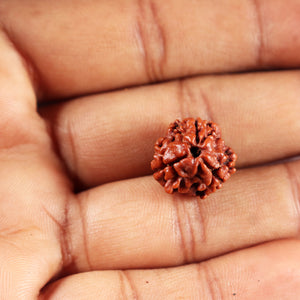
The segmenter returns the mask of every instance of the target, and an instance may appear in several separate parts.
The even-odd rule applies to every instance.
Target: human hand
[[[134,1],[58,1],[8,0],[0,3],[1,34],[0,39],[1,179],[0,184],[0,299],[288,299],[300,297],[299,188],[300,184],[299,161],[272,165],[268,163],[299,155],[300,150],[300,130],[299,71],[246,73],[255,70],[282,68],[297,68],[300,64],[299,1],[207,1]],[[168,124],[177,118],[199,117],[217,122],[222,127],[224,141],[238,153],[238,171],[221,190],[203,200],[176,195],[167,195],[149,173],[155,140],[165,133]],[[246,74],[216,75],[242,71]],[[36,112],[37,98],[42,107]]]

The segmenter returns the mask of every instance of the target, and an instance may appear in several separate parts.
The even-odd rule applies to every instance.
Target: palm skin
[[[130,1],[104,2],[11,0],[1,2],[0,66],[1,148],[0,215],[0,299],[297,299],[300,295],[299,250],[299,188],[300,184],[299,161],[284,162],[279,160],[298,156],[300,151],[299,94],[299,75],[298,70],[246,73],[252,70],[299,67],[299,1],[273,1],[272,6],[266,1],[220,1],[217,5],[197,0],[187,6],[185,1]],[[163,189],[151,177],[149,169],[154,141],[165,132],[167,125],[177,117],[183,118],[188,116],[214,120],[221,125],[225,141],[239,154],[238,171],[223,189],[203,200],[164,193]],[[241,71],[245,74],[228,74]]]

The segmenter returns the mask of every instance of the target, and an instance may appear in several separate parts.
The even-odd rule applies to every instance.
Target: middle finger
[[[154,141],[161,136],[165,135],[168,124],[177,118],[198,117],[216,122],[221,126],[222,131],[225,142],[238,154],[238,167],[244,167],[273,161],[300,154],[300,129],[299,72],[293,72],[281,72],[220,76],[199,77],[182,81],[176,81],[164,84],[138,88],[82,98],[45,108],[42,113],[52,127],[59,150],[70,171],[79,181],[83,186],[87,188],[111,181],[150,174],[150,164],[153,154]]]

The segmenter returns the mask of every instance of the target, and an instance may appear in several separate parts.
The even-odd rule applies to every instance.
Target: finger
[[[199,299],[295,299],[300,296],[300,265],[299,260],[300,242],[295,240],[273,242],[233,253],[198,264],[189,265],[175,268],[152,270],[105,271],[82,273],[64,278],[47,286],[40,296],[38,300],[50,300],[70,298],[83,299]]]
[[[111,89],[203,73],[237,71],[271,67],[297,67],[300,63],[299,50],[300,46],[299,19],[300,2],[296,0],[254,1],[224,0],[218,1],[218,5],[207,1],[196,1],[187,3],[183,0],[175,0],[170,3],[158,1],[116,1],[112,2],[96,1],[56,1],[13,0],[2,2],[0,10],[1,20],[11,38],[32,65],[37,82],[37,88],[40,92],[40,98],[61,98]]]
[[[57,201],[59,188],[62,184],[62,175],[58,172],[57,161],[53,156],[48,155],[52,149],[45,125],[36,112],[36,100],[26,64],[21,58],[14,46],[0,28],[0,109],[1,113],[0,122],[0,130],[1,134],[0,143],[0,263],[0,299],[35,299],[43,285],[50,279],[60,266],[60,244],[56,242],[56,237],[47,220],[41,218],[41,202],[50,200],[52,206]],[[56,182],[51,181],[50,172],[55,173]]]
[[[33,259],[39,257],[40,251],[40,244],[37,239],[33,244],[31,241],[31,247],[25,242],[29,235],[36,237],[38,232],[32,228],[28,230],[24,227],[19,226],[20,219],[15,219],[18,210],[22,209],[21,205],[17,205],[18,191],[13,197],[10,196],[13,191],[17,191],[19,186],[18,181],[21,177],[20,162],[15,162],[18,152],[19,154],[30,148],[23,145],[29,145],[36,141],[39,135],[37,123],[33,117],[33,113],[35,106],[35,100],[34,93],[27,72],[19,55],[3,32],[0,29],[0,109],[1,113],[0,122],[1,137],[0,142],[0,159],[1,163],[0,174],[0,250],[0,299],[29,299],[30,295],[36,295],[44,282],[50,278],[49,271],[45,269],[41,271],[36,266]],[[40,278],[36,278],[30,274],[39,274]],[[18,192],[24,195],[24,190]],[[45,260],[49,260],[46,255]],[[27,270],[24,275],[24,269]]]
[[[289,72],[264,73],[222,76],[201,77],[182,81],[145,87],[88,97],[44,108],[41,113],[51,127],[60,153],[70,172],[85,187],[95,186],[101,183],[149,174],[155,139],[165,135],[168,124],[177,118],[196,117],[212,120],[220,125],[225,142],[234,149],[238,156],[237,167],[246,167],[273,161],[300,154],[300,131],[299,72]]]
[[[299,174],[300,161],[284,165],[247,169],[240,171],[220,190],[205,200],[200,200],[181,195],[168,195],[153,178],[149,177],[128,180],[109,184],[79,194],[78,203],[74,202],[70,210],[69,219],[69,234],[74,263],[79,271],[115,269],[166,267],[201,261],[222,254],[272,240],[300,236],[299,221],[300,217],[299,202],[300,172]]]

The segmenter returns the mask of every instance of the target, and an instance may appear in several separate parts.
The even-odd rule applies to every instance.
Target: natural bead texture
[[[221,138],[221,133],[218,124],[200,119],[187,118],[182,121],[178,120],[170,124],[166,137],[159,138],[155,145],[155,152],[154,157],[151,163],[151,167],[154,172],[154,177],[165,189],[167,193],[177,192],[193,196],[199,196],[202,200],[210,194],[221,188],[223,183],[236,171],[235,164],[237,156],[230,147],[226,146],[224,142]]]

